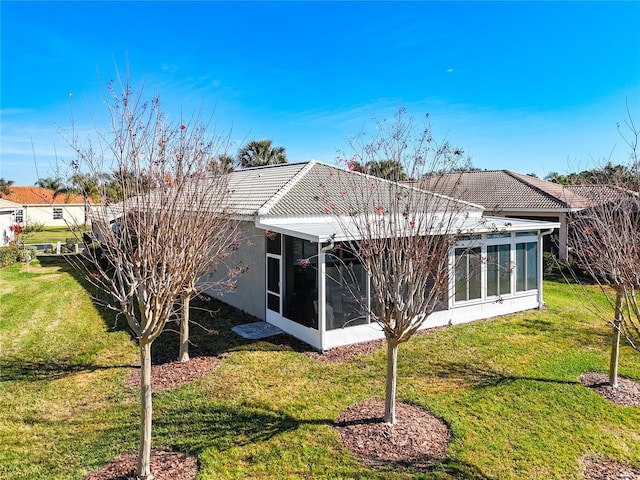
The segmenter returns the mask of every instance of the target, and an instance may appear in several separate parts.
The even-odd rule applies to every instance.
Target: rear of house
[[[301,164],[288,164],[242,170],[229,174],[229,206],[236,212],[245,237],[232,261],[240,262],[250,270],[237,279],[236,289],[230,293],[209,292],[214,296],[267,322],[304,341],[320,351],[344,345],[384,338],[380,326],[362,312],[361,306],[371,301],[371,287],[367,270],[349,248],[357,248],[359,240],[357,229],[349,228],[349,217],[339,218],[329,207],[347,193],[332,185],[331,180],[341,175],[351,175],[368,188],[383,191],[386,181],[313,161]],[[483,216],[483,207],[459,201],[456,220],[444,234],[455,235],[456,239],[449,252],[449,293],[424,324],[424,328],[466,322],[541,307],[543,303],[542,288],[542,241],[559,223]]]

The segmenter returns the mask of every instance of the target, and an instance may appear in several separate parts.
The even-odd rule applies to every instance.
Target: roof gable
[[[235,171],[229,175],[229,207],[239,215],[282,216],[312,216],[332,214],[347,214],[355,206],[364,206],[366,201],[375,202],[373,206],[390,204],[390,196],[402,191],[416,198],[420,197],[423,205],[427,203],[433,208],[438,204],[442,206],[453,201],[461,208],[482,213],[482,207],[421,190],[409,185],[405,185],[312,160],[308,162],[297,164],[283,164]]]

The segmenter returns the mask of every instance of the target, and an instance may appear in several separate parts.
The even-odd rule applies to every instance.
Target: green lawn
[[[63,243],[70,238],[78,238],[78,233],[71,232],[68,227],[45,227],[41,232],[31,232],[27,234],[24,234],[26,244],[51,243],[55,243],[59,241]],[[79,234],[80,238],[81,234]]]
[[[398,399],[423,406],[448,422],[454,434],[448,460],[431,472],[422,475],[406,470],[391,471],[365,468],[343,448],[331,424],[345,407],[368,397],[382,398],[384,386],[384,348],[344,364],[324,364],[268,341],[245,341],[228,330],[233,322],[248,320],[215,302],[216,315],[199,317],[203,324],[213,319],[219,334],[198,333],[194,351],[225,355],[219,369],[201,380],[154,396],[154,447],[186,451],[199,457],[202,479],[278,478],[443,479],[560,479],[581,478],[579,459],[588,453],[638,467],[640,463],[640,407],[616,407],[578,383],[580,373],[607,370],[609,341],[607,325],[590,316],[570,287],[559,282],[545,282],[545,296],[549,308],[451,328],[418,337],[399,348]],[[18,264],[0,272],[0,479],[80,479],[87,472],[125,452],[135,451],[137,443],[137,392],[126,386],[127,368],[137,360],[137,350],[123,326],[123,320],[95,309],[84,287],[61,258],[43,257],[24,272]],[[640,380],[640,355],[625,347],[621,351],[620,374]],[[156,355],[168,355],[176,345],[178,335],[168,331],[157,341]]]

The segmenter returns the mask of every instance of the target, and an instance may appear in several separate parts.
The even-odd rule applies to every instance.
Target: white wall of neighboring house
[[[22,207],[23,213],[23,219],[22,226],[40,222],[46,226],[58,226],[62,227],[72,225],[82,225],[85,221],[85,216],[84,205],[70,204],[53,204],[49,205],[30,205]]]
[[[6,200],[0,197],[0,247],[9,245],[15,238],[14,232],[11,230],[11,226],[16,223],[14,213],[20,205]]]
[[[13,211],[9,210],[4,211],[0,209],[0,247],[9,245],[14,239],[14,235],[10,228],[10,226],[14,224],[13,215],[12,216]]]

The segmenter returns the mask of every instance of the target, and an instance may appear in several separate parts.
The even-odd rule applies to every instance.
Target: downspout
[[[545,306],[543,299],[543,278],[544,274],[543,267],[543,237],[550,234],[554,232],[555,229],[550,229],[546,231],[540,231],[538,237],[538,272],[539,272],[537,280],[538,299],[538,308],[541,309]]]
[[[318,284],[318,327],[320,343],[320,350],[325,351],[326,314],[326,277],[325,256],[328,251],[333,250],[335,234],[328,239],[329,245],[326,246],[319,249],[319,276],[320,276]]]

